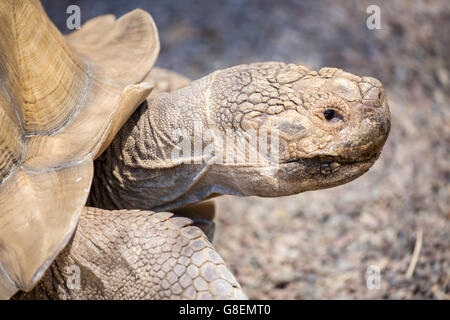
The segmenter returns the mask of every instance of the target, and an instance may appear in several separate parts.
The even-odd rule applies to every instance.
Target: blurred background
[[[265,61],[278,61],[301,64],[317,70],[324,66],[337,67],[361,76],[374,76],[383,82],[391,106],[392,130],[379,160],[368,173],[348,184],[336,188],[280,198],[240,198],[225,196],[218,199],[217,227],[214,244],[251,299],[450,299],[450,110],[449,106],[450,84],[450,2],[417,0],[378,1],[310,0],[305,1],[241,0],[216,1],[118,0],[98,1],[42,0],[50,17],[63,33],[69,33],[66,24],[68,5],[80,5],[82,24],[94,16],[111,13],[120,16],[135,8],[141,8],[151,13],[158,27],[161,41],[161,50],[157,65],[196,79],[215,70],[238,64]],[[369,30],[366,25],[368,5],[379,5],[381,12],[381,29]],[[380,287],[367,285],[367,272],[373,266],[380,269]],[[418,253],[417,264],[411,264],[414,247]]]

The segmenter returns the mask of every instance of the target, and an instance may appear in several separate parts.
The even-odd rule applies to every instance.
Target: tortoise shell
[[[19,289],[28,290],[32,288],[56,256],[64,247],[72,235],[88,195],[93,173],[93,161],[106,147],[130,115],[152,90],[151,85],[143,81],[150,71],[159,53],[159,41],[156,27],[150,15],[142,10],[135,10],[116,20],[112,15],[102,16],[89,21],[79,30],[65,37],[57,29],[48,18],[40,2],[36,0],[1,0],[0,5],[0,298],[7,298]]]

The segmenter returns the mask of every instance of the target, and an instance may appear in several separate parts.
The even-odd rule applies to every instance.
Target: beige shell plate
[[[87,22],[81,29],[66,37],[62,36],[46,15],[38,0],[1,0],[0,5],[0,298],[8,298],[19,289],[28,290],[32,288],[54,258],[67,243],[75,228],[89,192],[93,171],[92,160],[103,151],[129,116],[151,91],[152,87],[147,83],[141,83],[150,71],[159,53],[159,42],[156,27],[150,15],[142,10],[135,10],[117,19],[110,15],[99,17]]]

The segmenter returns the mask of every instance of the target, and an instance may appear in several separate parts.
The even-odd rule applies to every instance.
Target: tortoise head
[[[268,147],[260,144],[261,139],[248,139],[256,142],[249,149],[256,150],[263,161],[242,166],[226,166],[228,170],[234,171],[234,176],[239,177],[234,186],[242,195],[279,196],[293,194],[305,191],[336,186],[352,180],[366,172],[376,161],[387,138],[390,128],[390,119],[389,108],[381,82],[371,77],[359,77],[336,68],[322,68],[318,73],[301,66],[272,63],[249,65],[245,70],[233,70],[216,81],[216,87],[224,87],[231,74],[234,81],[241,84],[240,92],[215,108],[217,120],[223,129],[234,130],[234,135],[243,136],[249,133],[257,132],[259,136],[267,134]],[[275,151],[266,156],[268,148]],[[246,84],[246,75],[252,82]]]

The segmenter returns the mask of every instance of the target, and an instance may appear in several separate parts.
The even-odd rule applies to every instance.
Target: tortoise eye
[[[333,119],[335,117],[335,113],[334,110],[328,109],[330,110],[327,110],[323,113],[325,117],[325,119],[329,121]]]

